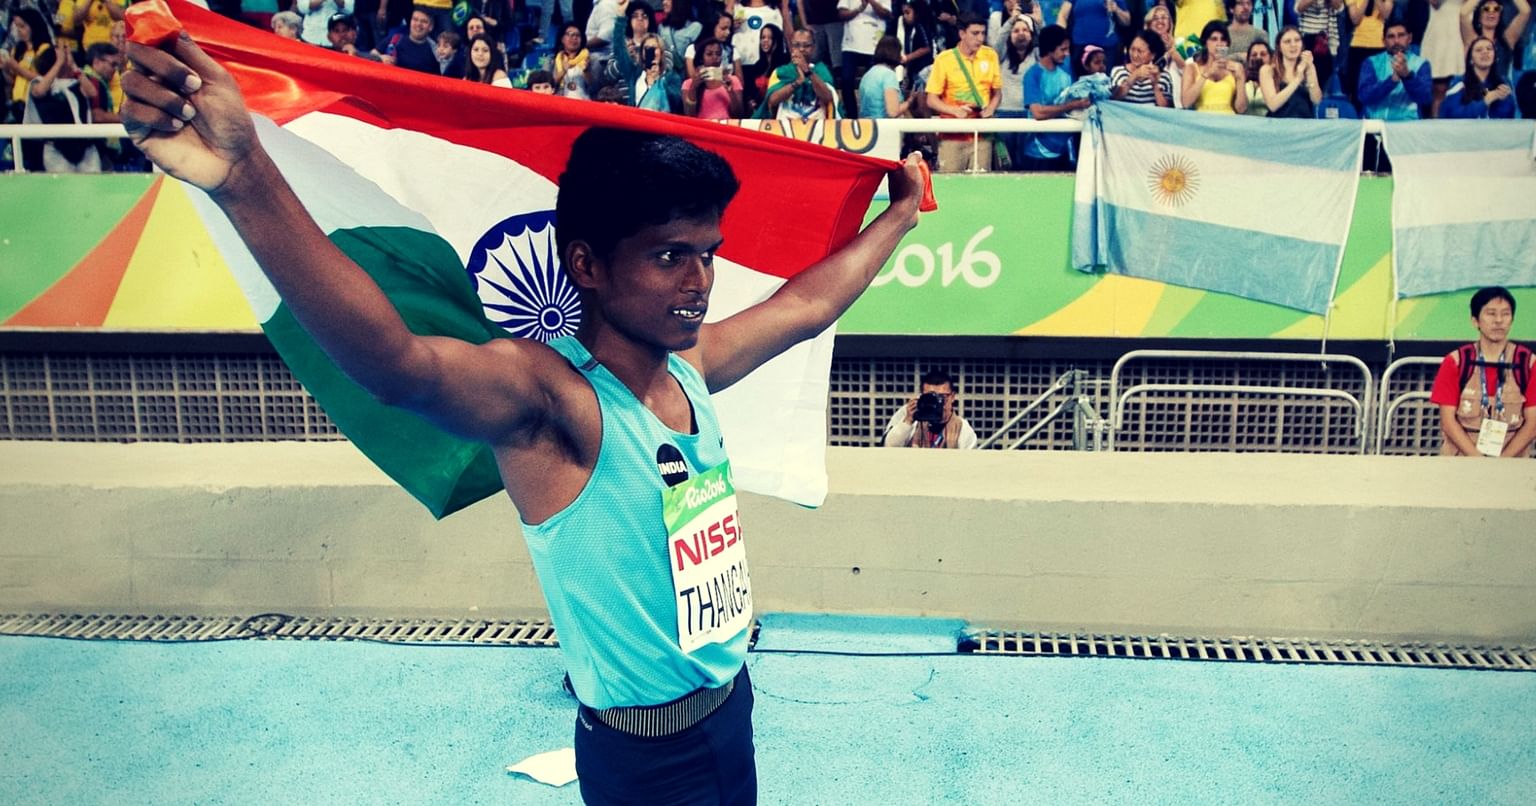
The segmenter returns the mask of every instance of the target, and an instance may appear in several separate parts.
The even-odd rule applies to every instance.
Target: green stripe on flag
[[[417,414],[382,404],[341,371],[298,324],[284,304],[262,328],[295,375],[358,448],[439,518],[504,489],[493,454],[488,446],[448,434]],[[453,249],[438,235],[398,226],[334,231],[329,238],[378,283],[413,333],[450,337],[478,344],[508,336],[486,318]]]

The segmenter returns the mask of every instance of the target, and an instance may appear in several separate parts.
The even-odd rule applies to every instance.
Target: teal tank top
[[[590,708],[660,704],[674,700],[702,687],[719,687],[734,677],[744,663],[749,630],[744,629],[724,642],[707,644],[687,654],[681,650],[662,501],[663,490],[685,470],[689,478],[727,461],[717,418],[704,381],[693,365],[673,354],[667,368],[684,390],[693,408],[696,434],[679,433],[665,426],[573,336],[552,341],[549,345],[567,359],[593,387],[601,409],[602,441],[590,480],[574,501],[541,524],[521,526],[552,617],[575,694]]]

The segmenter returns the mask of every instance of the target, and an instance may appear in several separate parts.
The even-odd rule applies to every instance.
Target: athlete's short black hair
[[[556,207],[556,242],[563,259],[571,242],[584,241],[598,257],[610,257],[618,242],[648,226],[661,225],[676,219],[722,214],[740,186],[730,166],[723,158],[678,137],[594,126],[577,137],[559,184]]]
[[[1516,302],[1510,291],[1503,287],[1497,286],[1480,288],[1471,298],[1470,307],[1472,317],[1477,318],[1488,303],[1496,299],[1503,299],[1509,303],[1512,316],[1516,311]]]

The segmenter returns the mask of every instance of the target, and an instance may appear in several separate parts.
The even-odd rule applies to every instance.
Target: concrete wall
[[[752,495],[743,500],[758,611],[821,611],[961,617],[977,625],[1072,630],[1222,635],[1470,639],[1515,644],[1536,644],[1536,462],[1423,458],[1207,454],[968,453],[834,448],[828,454],[833,493],[816,512]],[[126,445],[0,442],[0,612],[247,613],[487,617],[539,615],[543,604],[509,501],[498,496],[438,523],[345,443],[202,445]]]

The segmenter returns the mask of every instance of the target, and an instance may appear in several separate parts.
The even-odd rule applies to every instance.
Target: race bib
[[[1505,439],[1509,427],[1508,423],[1490,418],[1484,418],[1481,424],[1476,445],[1477,449],[1481,454],[1492,457],[1499,457],[1505,444]]]
[[[687,653],[709,643],[722,643],[749,627],[752,616],[750,580],[734,488],[727,462],[663,491],[663,510],[675,596],[679,647]]]

